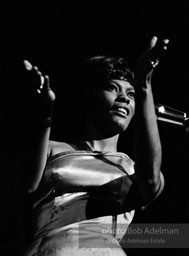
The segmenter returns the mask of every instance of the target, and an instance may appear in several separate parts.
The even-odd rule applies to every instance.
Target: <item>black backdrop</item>
[[[55,1],[0,1],[0,31],[1,81],[0,85],[1,93],[0,105],[1,109],[1,167],[2,171],[1,188],[2,201],[1,206],[2,219],[0,255],[21,255],[27,243],[29,235],[28,226],[30,219],[30,210],[27,197],[24,193],[22,184],[19,179],[20,161],[22,157],[19,148],[20,140],[22,133],[18,122],[27,115],[27,104],[25,88],[19,86],[15,88],[7,83],[14,75],[16,63],[23,59],[27,59],[39,67],[42,71],[50,76],[51,84],[57,96],[55,107],[53,128],[51,138],[57,140],[62,140],[72,137],[77,131],[77,124],[82,116],[77,111],[72,93],[72,82],[77,83],[77,68],[82,58],[102,53],[122,55],[132,63],[136,60],[137,56],[141,53],[150,37],[156,35],[160,38],[169,38],[170,42],[168,50],[162,57],[153,77],[153,86],[155,101],[189,113],[189,87],[188,83],[189,73],[188,59],[189,55],[189,18],[188,14],[189,8],[187,1],[129,1],[125,0],[107,1],[82,0],[59,3]],[[164,193],[144,212],[136,214],[134,222],[144,222],[187,223],[189,215],[188,188],[188,154],[189,150],[188,141],[188,135],[183,127],[159,122],[160,133],[163,149],[163,161],[162,168],[166,181]],[[127,145],[133,145],[131,140],[124,134],[119,147],[132,155],[132,148],[129,152]],[[146,255],[153,255],[160,254],[159,250],[148,250],[139,251],[129,250],[127,255],[134,255],[138,253]],[[188,251],[183,249],[173,250],[161,250],[161,254],[172,255],[187,255]]]

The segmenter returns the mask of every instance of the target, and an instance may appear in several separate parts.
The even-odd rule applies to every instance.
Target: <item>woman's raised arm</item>
[[[25,148],[23,148],[24,154],[23,164],[24,172],[25,186],[29,193],[34,192],[37,188],[41,180],[46,163],[49,151],[49,141],[53,108],[53,104],[55,100],[55,94],[51,89],[49,83],[49,76],[43,76],[36,66],[32,66],[32,64],[26,60],[23,61],[24,67],[23,73],[24,79],[25,84],[26,82],[26,88],[30,88],[32,92],[32,101],[31,112],[29,118],[27,118],[29,123],[27,126],[25,133],[26,142],[25,143]]]
[[[147,202],[153,198],[157,193],[160,187],[160,185],[163,186],[163,177],[160,171],[162,154],[161,145],[157,123],[157,119],[155,111],[154,102],[151,85],[152,76],[154,69],[158,63],[161,55],[163,51],[167,49],[168,39],[160,40],[159,41],[157,37],[153,37],[150,42],[149,46],[145,53],[139,58],[136,64],[135,74],[136,96],[136,106],[135,119],[136,123],[135,146],[135,159],[136,179],[143,198]]]

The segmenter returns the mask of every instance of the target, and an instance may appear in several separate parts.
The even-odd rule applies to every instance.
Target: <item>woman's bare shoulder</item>
[[[48,152],[48,156],[52,156],[62,152],[71,151],[75,151],[74,147],[71,145],[65,142],[54,141],[50,140],[49,142],[48,149],[49,147]]]

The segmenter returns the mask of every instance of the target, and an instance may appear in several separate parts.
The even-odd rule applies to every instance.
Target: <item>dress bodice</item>
[[[69,247],[75,248],[76,241],[70,247],[70,241],[78,237],[77,243],[86,245],[86,237],[91,237],[92,241],[91,249],[96,243],[99,248],[99,242],[94,242],[94,234],[102,234],[102,229],[114,230],[116,224],[129,224],[133,217],[134,212],[131,206],[127,205],[127,196],[132,188],[134,171],[133,162],[128,156],[122,153],[98,152],[81,151],[77,151],[63,152],[55,155],[49,159],[41,182],[38,189],[35,194],[34,201],[34,225],[35,233],[33,243],[27,255],[65,255],[67,254],[55,254],[55,251],[64,251]],[[86,226],[87,228],[87,236],[86,233]],[[54,247],[54,252],[51,251]],[[87,244],[90,244],[88,240]]]

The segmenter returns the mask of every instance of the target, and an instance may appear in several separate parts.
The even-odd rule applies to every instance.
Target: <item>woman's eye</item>
[[[117,91],[117,86],[113,85],[108,85],[107,88],[109,91]]]
[[[130,98],[135,99],[135,92],[133,91],[134,92],[129,92],[128,95]]]

